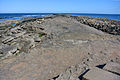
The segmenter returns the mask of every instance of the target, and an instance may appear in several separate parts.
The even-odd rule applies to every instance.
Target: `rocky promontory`
[[[55,14],[53,15],[48,15],[42,18],[36,18],[20,19],[12,20],[0,21],[0,80],[102,80],[119,80],[120,78],[120,51],[119,53],[120,47],[120,21],[113,20],[100,18],[90,17],[81,16],[65,15],[61,15]]]

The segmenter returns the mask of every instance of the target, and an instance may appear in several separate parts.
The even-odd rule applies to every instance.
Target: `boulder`
[[[120,80],[120,76],[117,75],[107,71],[105,71],[101,69],[95,67],[95,68],[90,69],[83,77],[83,80]]]

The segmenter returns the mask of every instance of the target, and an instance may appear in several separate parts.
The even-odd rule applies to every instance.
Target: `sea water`
[[[0,13],[0,21],[6,20],[19,19],[29,18],[38,17],[42,17],[46,15],[55,14],[68,14],[72,15],[85,16],[95,17],[104,18],[116,20],[120,21],[120,14],[98,14],[84,13]]]

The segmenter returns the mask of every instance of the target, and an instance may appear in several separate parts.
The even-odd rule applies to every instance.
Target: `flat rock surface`
[[[102,69],[94,68],[92,69],[86,73],[83,77],[84,79],[82,80],[120,80],[120,76],[114,74],[103,70]]]
[[[76,20],[72,18],[68,18],[60,16],[57,16],[59,17],[45,19],[43,23],[39,24],[38,24],[35,22],[31,23],[38,27],[43,28],[44,28],[44,32],[48,34],[49,37],[35,47],[31,49],[30,50],[28,53],[23,52],[17,56],[9,57],[11,58],[5,59],[0,61],[0,79],[3,80],[46,80],[51,79],[63,72],[68,68],[68,67],[73,66],[78,64],[85,65],[85,68],[87,68],[106,63],[110,61],[119,62],[120,62],[120,43],[119,41],[120,37],[118,36],[114,36],[103,32],[94,28],[80,23]],[[75,73],[71,73],[73,74],[77,77],[81,76],[80,75],[85,69],[82,68],[84,67],[79,67],[81,68],[77,70],[76,75]],[[26,38],[31,41],[33,40],[28,37]],[[29,22],[27,24],[31,25],[29,23]],[[23,23],[21,26],[24,25]],[[73,80],[75,79],[70,79]]]
[[[107,63],[104,68],[104,69],[117,74],[120,75],[120,64],[112,62],[108,63]]]

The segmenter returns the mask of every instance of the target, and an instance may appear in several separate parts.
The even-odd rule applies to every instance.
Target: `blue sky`
[[[0,0],[0,13],[96,13],[113,14],[120,14],[120,0]]]

